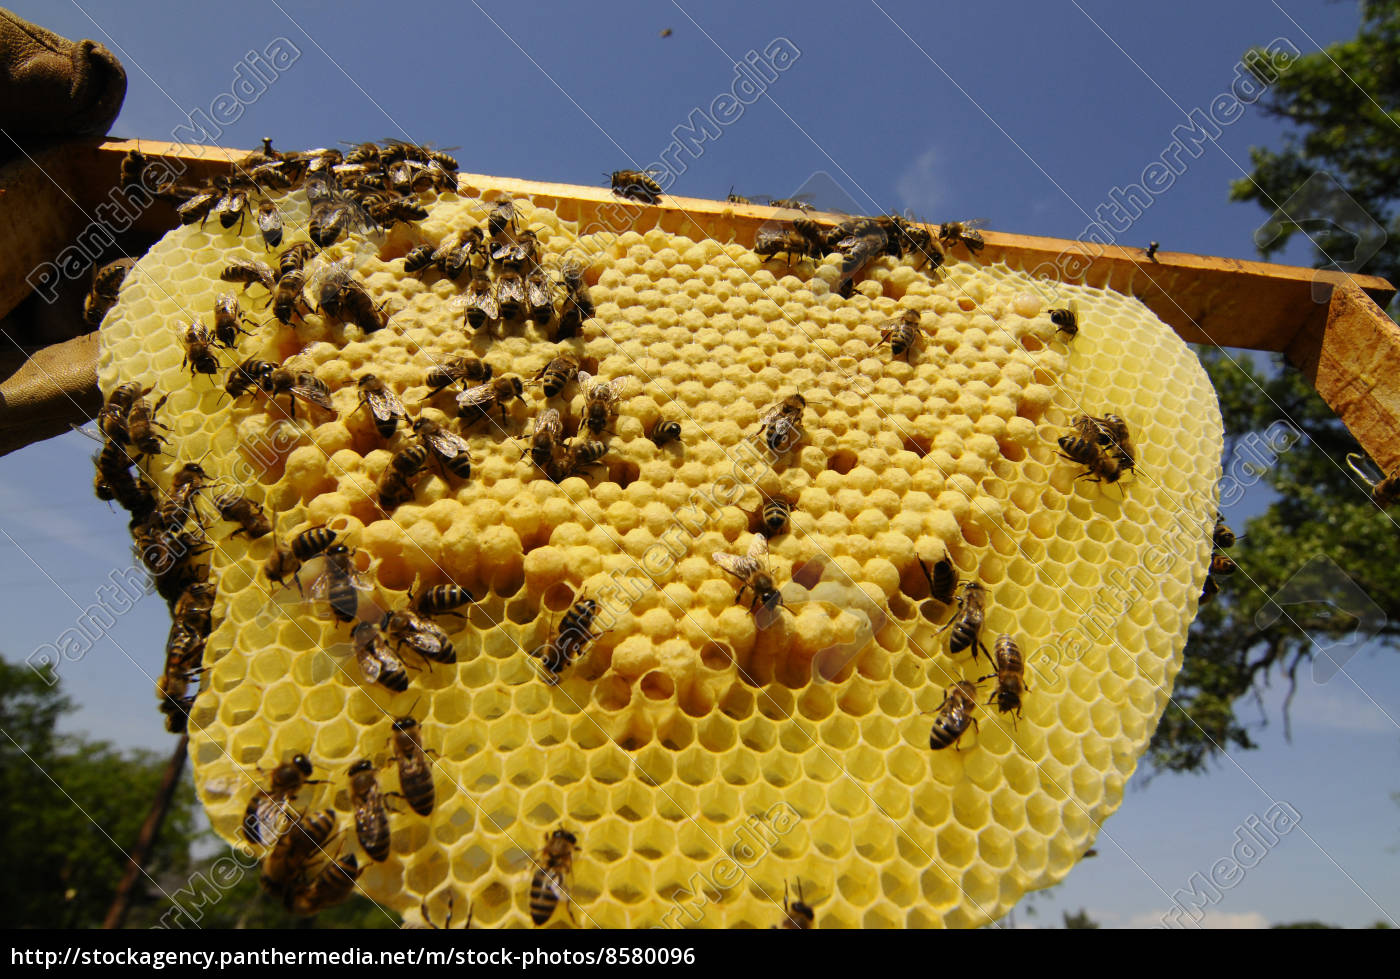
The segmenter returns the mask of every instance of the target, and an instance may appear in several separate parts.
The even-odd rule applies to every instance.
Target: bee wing
[[[366,400],[374,417],[385,421],[391,418],[407,418],[407,413],[405,407],[394,392],[386,389],[372,392],[367,393]]]
[[[457,403],[460,408],[464,409],[476,407],[489,407],[496,402],[495,387],[490,383],[470,387],[457,395]]]
[[[534,435],[548,434],[557,441],[562,435],[563,431],[562,416],[556,408],[550,408],[540,413],[536,420],[534,428]],[[100,434],[97,439],[101,441]]]
[[[714,560],[721,568],[740,579],[745,581],[755,573],[761,569],[751,556],[740,556],[722,552],[718,552],[713,555]]]
[[[621,399],[630,382],[630,376],[621,376],[606,384],[598,387],[596,393],[590,392],[596,399],[608,402],[615,402]]]
[[[496,285],[496,303],[501,304],[509,301],[524,302],[525,294],[523,281],[517,274],[499,276]]]
[[[965,220],[961,222],[965,230],[971,230],[986,227],[988,222],[986,218],[972,218],[974,219]]]
[[[383,672],[384,664],[379,647],[378,638],[374,643],[363,646],[356,644],[356,656],[362,672],[366,680],[370,683],[376,683]]]
[[[95,425],[85,425],[81,426],[74,424],[70,424],[70,428],[74,431],[82,434],[100,444],[105,446],[106,438]]]
[[[587,370],[579,370],[577,377],[577,381],[580,389],[584,391],[586,398],[588,393],[593,385],[594,380],[593,376]]]
[[[453,432],[441,428],[423,439],[431,450],[444,459],[451,459],[460,456],[470,456],[469,446],[465,439]]]
[[[331,412],[335,412],[335,407],[328,394],[320,388],[304,384],[299,382],[291,387],[291,394],[295,397]]]
[[[551,305],[553,301],[554,283],[547,273],[540,269],[535,269],[526,280],[526,285],[528,301],[531,306],[536,308]]]
[[[748,551],[747,558],[756,565],[760,567],[766,564],[768,556],[768,543],[767,538],[761,535],[756,535]]]
[[[318,299],[324,287],[332,289],[341,287],[350,277],[348,260],[333,261],[324,257],[323,252],[306,263],[304,267],[305,285]]]

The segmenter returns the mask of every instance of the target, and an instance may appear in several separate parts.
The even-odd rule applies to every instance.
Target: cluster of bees
[[[1232,529],[1226,524],[1221,516],[1217,515],[1212,536],[1213,550],[1208,572],[1204,582],[1199,604],[1204,605],[1213,600],[1220,590],[1219,578],[1226,577],[1234,573],[1237,568],[1236,562],[1223,552],[1234,546],[1238,538]]]

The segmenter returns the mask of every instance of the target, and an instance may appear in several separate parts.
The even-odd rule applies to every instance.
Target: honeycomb
[[[310,369],[331,389],[338,417],[249,396],[230,400],[215,379],[182,370],[179,332],[230,288],[218,274],[232,259],[271,260],[255,236],[193,225],[172,231],[139,262],[102,329],[101,388],[136,379],[164,394],[170,448],[144,465],[161,488],[191,459],[275,513],[276,533],[251,542],[211,526],[211,577],[219,587],[203,682],[189,719],[196,786],[216,833],[237,846],[245,802],[276,764],[304,751],[317,768],[297,805],[339,810],[344,847],[354,847],[347,770],[360,757],[374,760],[386,793],[399,788],[389,741],[392,719],[413,713],[434,766],[438,803],[427,818],[395,805],[390,859],[366,866],[358,885],[374,901],[420,924],[420,905],[473,904],[476,926],[530,927],[529,888],[544,837],[561,826],[578,834],[569,908],[579,927],[771,927],[783,918],[784,886],[800,883],[820,927],[971,927],[997,920],[1026,892],[1061,881],[1114,810],[1167,701],[1208,563],[1223,432],[1214,393],[1194,354],[1137,299],[1087,285],[1056,285],[1051,298],[1020,269],[953,259],[935,276],[883,257],[843,300],[837,259],[794,265],[757,259],[742,228],[693,221],[679,207],[633,207],[625,233],[590,231],[587,200],[515,198],[521,226],[536,229],[547,260],[580,259],[597,309],[578,337],[555,343],[533,325],[475,331],[464,325],[457,283],[404,273],[404,254],[483,220],[499,191],[465,181],[457,192],[428,197],[429,218],[376,237],[356,233],[332,248],[392,318],[372,335],[310,315],[295,329],[262,314],[256,284],[240,300],[258,324],[221,366],[252,356]],[[525,438],[546,398],[538,386],[464,433],[474,460],[469,481],[432,474],[388,516],[376,507],[376,482],[392,453],[357,400],[355,378],[372,369],[414,412],[446,422],[450,397],[419,404],[430,365],[466,352],[528,380],[560,351],[576,355],[598,379],[629,378],[602,465],[556,484],[531,467]],[[398,694],[362,679],[344,626],[296,588],[271,586],[260,570],[277,540],[326,523],[354,547],[370,600],[384,610],[406,604],[410,589],[455,581],[477,596],[462,619],[440,618],[458,651],[455,666],[409,661],[410,689]],[[987,589],[985,644],[1009,632],[1026,655],[1028,691],[1019,721],[982,706],[956,748],[929,750],[930,725],[949,685],[988,674],[987,662],[947,652],[951,609],[930,598],[920,564],[944,557]],[[769,563],[787,608],[768,621],[752,614],[712,555],[746,553],[765,493],[795,500],[789,532],[771,540]],[[1128,420],[1138,471],[1112,486],[1085,480],[1055,445],[1075,415],[1115,411]],[[580,596],[599,601],[598,637],[556,687],[543,682],[531,656]],[[776,459],[754,437],[765,409],[796,391],[808,400],[799,443]],[[912,308],[925,330],[906,363],[880,342],[885,325]],[[298,190],[279,198],[291,242],[306,238],[306,200]],[[1079,336],[1057,334],[1047,308],[1077,302]],[[681,422],[681,441],[658,448],[645,435],[659,418]],[[577,382],[562,395],[575,423],[584,407]],[[573,926],[562,902],[550,926]]]

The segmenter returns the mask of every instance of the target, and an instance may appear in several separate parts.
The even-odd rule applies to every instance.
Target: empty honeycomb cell
[[[336,248],[391,316],[391,328],[368,337],[312,314],[295,329],[258,325],[236,353],[296,363],[328,385],[342,418],[281,419],[264,398],[224,398],[218,378],[189,380],[170,326],[185,308],[208,309],[229,258],[265,258],[235,233],[193,225],[173,231],[141,260],[102,327],[101,389],[134,379],[164,395],[173,450],[146,468],[163,489],[182,460],[195,458],[275,513],[279,537],[328,521],[360,555],[367,588],[361,615],[407,601],[407,588],[457,581],[479,597],[462,619],[443,620],[459,653],[456,668],[409,659],[410,690],[395,695],[362,681],[347,634],[289,587],[273,594],[260,570],[274,543],[210,534],[219,591],[191,744],[197,786],[216,832],[233,841],[259,771],[300,750],[312,755],[328,801],[349,819],[345,769],[362,755],[386,762],[390,717],[413,711],[441,770],[436,814],[395,814],[393,855],[359,884],[386,909],[417,915],[420,902],[470,904],[483,925],[528,926],[528,860],[560,823],[583,832],[576,864],[578,925],[651,926],[671,907],[659,886],[683,887],[745,833],[743,819],[789,807],[801,822],[764,846],[783,860],[709,908],[702,927],[769,927],[779,918],[782,882],[800,876],[822,927],[976,925],[1002,915],[1027,889],[1060,881],[1113,809],[1167,699],[1205,565],[1220,447],[1219,415],[1203,372],[1182,343],[1134,298],[1065,284],[1054,302],[1078,301],[1082,328],[1073,343],[1054,335],[1039,288],[1015,269],[950,261],[945,280],[883,257],[848,300],[837,295],[839,261],[789,268],[759,261],[723,220],[701,219],[719,242],[669,208],[634,208],[638,229],[603,242],[580,232],[592,205],[566,198],[517,201],[522,225],[538,229],[547,265],[581,253],[598,314],[567,347],[601,378],[631,377],[602,468],[557,484],[532,474],[519,442],[545,399],[537,386],[491,422],[463,428],[474,458],[469,481],[434,471],[393,515],[377,511],[375,482],[394,449],[355,408],[355,376],[372,367],[410,403],[434,360],[466,348],[528,378],[557,351],[534,325],[465,336],[453,281],[404,274],[407,248],[482,221],[496,190],[466,188],[427,199],[421,239],[403,225],[376,241],[357,232]],[[1076,628],[1117,569],[1140,569],[1186,505],[1205,515],[1138,602],[1061,665],[1061,683],[1033,685],[1018,731],[1000,731],[981,707],[982,731],[939,753],[928,749],[928,729],[947,685],[984,667],[946,653],[948,610],[929,601],[915,558],[954,554],[960,575],[988,586],[988,633],[1014,628],[1028,652]],[[772,543],[775,585],[820,590],[772,633],[758,629],[711,554],[746,550],[759,415],[797,389],[810,397],[799,448],[755,481],[767,491],[801,495],[792,531]],[[1140,477],[1110,487],[1081,480],[1054,443],[1074,414],[1113,408],[1127,418],[1142,461]],[[583,590],[611,605],[611,622],[556,688],[541,682],[526,651],[545,641]],[[879,331],[902,308],[921,309],[931,333],[910,363],[892,362]],[[828,684],[809,672],[819,650],[859,642]],[[661,416],[682,421],[683,441],[658,451],[643,434]],[[684,553],[655,564],[658,545],[681,530]],[[728,478],[742,493],[687,510]],[[307,208],[300,190],[279,197],[304,222]],[[421,411],[453,428],[446,399]],[[562,909],[549,925],[574,926]]]

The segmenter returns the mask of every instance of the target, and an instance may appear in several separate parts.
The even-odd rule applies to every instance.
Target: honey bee
[[[1087,438],[1080,434],[1065,434],[1058,439],[1062,457],[1086,467],[1086,472],[1076,478],[1086,478],[1092,481],[1114,483],[1122,477],[1125,468],[1116,455],[1101,449],[1094,438]]]
[[[419,245],[409,251],[404,257],[404,270],[408,273],[417,273],[434,265],[434,259],[435,249],[430,245]]]
[[[236,399],[255,387],[261,389],[264,379],[277,368],[277,364],[250,357],[228,371],[225,384],[225,393]]]
[[[198,220],[202,227],[215,206],[222,199],[222,194],[219,190],[212,188],[203,188],[196,191],[193,196],[176,206],[176,213],[182,225],[189,225]]]
[[[511,199],[508,198],[495,202],[488,215],[488,233],[493,238],[500,236],[508,229],[514,230],[516,218],[516,211],[514,203]]]
[[[600,608],[595,599],[583,598],[572,605],[562,618],[556,635],[544,644],[535,648],[530,655],[540,661],[540,666],[544,671],[544,680],[551,685],[557,685],[562,674],[582,653],[589,643],[601,637],[602,633],[595,634],[590,630]]]
[[[393,692],[402,693],[408,689],[409,680],[406,668],[402,660],[391,648],[376,623],[361,620],[352,631],[352,643],[357,661],[366,680],[371,683],[378,683]]]
[[[863,219],[848,227],[844,225],[828,236],[829,248],[842,255],[841,280],[838,293],[847,299],[853,294],[856,277],[871,263],[882,256],[896,256],[902,253],[901,245],[897,238],[873,219]]]
[[[887,231],[893,241],[898,243],[901,254],[905,257],[916,254],[920,259],[915,267],[936,269],[942,266],[944,259],[943,253],[934,243],[934,236],[928,229],[910,222],[896,215],[888,215],[887,219],[889,223]]]
[[[430,815],[434,807],[435,791],[431,768],[421,742],[420,726],[417,720],[407,715],[394,721],[392,737],[394,752],[398,765],[400,790],[405,800],[413,811],[423,816]]]
[[[1031,692],[1024,682],[1025,665],[1023,656],[1015,640],[1009,634],[1001,634],[994,643],[994,658],[995,670],[993,674],[979,678],[978,682],[995,677],[998,686],[987,704],[995,703],[1000,713],[1015,712],[1013,722],[1021,716],[1021,694]]]
[[[317,297],[317,311],[339,322],[353,322],[367,333],[375,332],[387,325],[387,317],[361,284],[352,277],[348,265],[338,261],[320,270],[312,283],[312,288]]]
[[[764,493],[761,507],[751,515],[750,529],[759,533],[770,540],[787,532],[789,528],[791,510],[796,509],[796,502],[781,496],[770,496]]]
[[[478,226],[469,229],[460,235],[448,236],[434,252],[434,261],[443,273],[454,281],[470,266],[475,271],[479,268],[475,259],[478,254],[484,254],[484,231]],[[480,263],[480,270],[485,271],[485,259]]]
[[[368,205],[367,211],[371,219],[378,224],[388,226],[398,223],[425,220],[428,216],[428,211],[411,198],[402,196],[373,201]]]
[[[761,228],[756,236],[753,252],[765,260],[771,259],[780,254],[786,254],[788,266],[805,258],[820,258],[824,244],[822,239],[812,237],[795,225],[781,228]]]
[[[906,361],[912,363],[912,351],[917,341],[925,332],[921,324],[921,318],[918,311],[910,309],[905,311],[899,320],[891,321],[882,333],[881,343],[890,342],[894,358],[905,357]]]
[[[189,715],[197,695],[189,693],[190,686],[195,683],[202,670],[166,670],[157,682],[157,694],[159,702],[159,709],[165,717],[165,728],[169,733],[182,734],[188,730]]]
[[[386,613],[380,625],[381,630],[387,639],[401,648],[406,646],[425,659],[444,664],[451,664],[457,661],[455,650],[445,632],[430,619],[406,608]]]
[[[310,528],[300,533],[287,542],[277,544],[273,554],[264,565],[264,572],[270,583],[281,585],[287,576],[292,576],[300,588],[299,572],[303,563],[323,553],[336,543],[337,533],[323,526]]]
[[[427,372],[425,382],[431,389],[428,398],[455,383],[473,382],[478,384],[490,380],[492,373],[492,366],[474,357],[457,357],[440,364],[436,364]]]
[[[1234,573],[1238,566],[1234,560],[1222,553],[1213,553],[1210,564],[1209,573],[1216,577],[1225,577]]]
[[[569,383],[578,376],[580,364],[577,358],[567,354],[561,354],[548,362],[534,377],[534,381],[542,383],[544,393],[547,398],[557,397]]]
[[[538,234],[531,229],[512,236],[503,234],[493,238],[490,256],[492,261],[520,271],[535,265],[539,254]]]
[[[277,896],[301,876],[305,868],[317,854],[323,850],[335,833],[337,817],[333,809],[324,809],[314,813],[300,813],[293,816],[286,831],[279,836],[262,863],[260,882],[264,890]]]
[[[653,178],[650,171],[621,170],[610,173],[612,194],[631,200],[651,205],[658,204],[663,190]]]
[[[221,226],[225,229],[231,229],[236,222],[239,229],[237,233],[241,234],[247,211],[247,191],[250,184],[245,180],[240,178],[231,181],[226,178],[216,178],[221,195],[213,206],[211,213],[218,214]]]
[[[259,205],[256,221],[267,249],[272,249],[280,246],[283,236],[283,222],[280,212],[271,200],[263,200]]]
[[[380,507],[387,512],[413,499],[415,483],[429,455],[427,447],[415,442],[394,453],[381,475],[377,485],[377,490]]]
[[[1145,257],[1150,261],[1154,263],[1158,261],[1157,254],[1160,246],[1158,241],[1150,241],[1148,247],[1145,251]]]
[[[413,424],[413,429],[422,444],[443,468],[462,479],[469,479],[471,472],[471,458],[468,444],[465,439],[429,418],[418,418]]]
[[[509,269],[504,269],[497,274],[495,285],[495,299],[502,320],[514,320],[520,317],[526,299],[524,281],[519,272]]]
[[[301,269],[291,269],[284,273],[278,280],[272,293],[270,302],[276,319],[284,325],[290,325],[294,317],[303,316],[312,310],[304,297],[305,275]]]
[[[519,377],[511,375],[504,375],[487,383],[471,387],[457,395],[457,401],[459,417],[475,421],[487,416],[493,408],[499,407],[501,411],[502,423],[506,422],[505,404],[513,399],[521,399],[523,394],[523,385]]]
[[[658,418],[647,432],[647,437],[658,447],[662,447],[681,438],[682,432],[680,422]]]
[[[471,592],[455,584],[444,584],[430,587],[415,597],[411,595],[409,605],[412,610],[424,616],[455,614],[455,610],[476,600]]]
[[[1106,447],[1116,456],[1124,471],[1133,469],[1135,464],[1135,452],[1125,420],[1116,414],[1110,413],[1094,420],[1099,429],[1099,444]]]
[[[541,469],[547,471],[563,440],[563,428],[562,417],[557,409],[548,408],[538,414],[535,419],[531,436],[530,455],[533,463]]]
[[[738,579],[742,583],[736,595],[736,604],[742,603],[744,593],[748,590],[752,595],[750,613],[757,615],[761,610],[771,616],[776,608],[786,608],[768,567],[768,539],[761,535],[756,535],[746,555],[742,557],[724,552],[715,553],[712,558],[724,571]]]
[[[368,408],[374,421],[375,428],[381,437],[387,439],[392,437],[400,419],[407,419],[407,412],[397,395],[375,375],[370,373],[361,376],[357,381],[360,406]]]
[[[1348,465],[1369,489],[1373,503],[1384,510],[1400,500],[1400,471],[1375,481],[1370,478],[1358,464],[1357,460],[1365,459],[1360,453],[1349,453],[1346,458]]]
[[[260,377],[261,390],[271,399],[283,394],[291,395],[289,416],[296,418],[296,402],[300,400],[334,414],[335,410],[328,387],[313,374],[308,372],[296,372],[281,366]]]
[[[130,471],[133,461],[124,448],[117,442],[109,441],[96,457],[97,485],[104,488],[117,503],[133,514],[134,520],[142,520],[155,510],[156,502],[154,495],[143,482],[139,483]],[[103,489],[98,489],[99,498],[103,496]]]
[[[537,868],[532,876],[529,895],[529,904],[532,921],[537,926],[545,924],[554,913],[561,898],[565,901],[571,920],[575,920],[570,906],[571,898],[565,885],[566,876],[572,886],[573,855],[578,842],[575,834],[562,827],[546,834],[544,847],[536,858]]]
[[[378,783],[376,769],[370,759],[362,759],[350,767],[349,771],[351,796],[357,837],[366,854],[376,862],[382,862],[388,857],[390,848],[390,834],[388,816]]]
[[[578,335],[584,323],[595,315],[596,310],[584,278],[584,268],[574,260],[568,260],[560,268],[561,283],[564,293],[559,312],[559,325],[554,337],[555,341],[566,339]]]
[[[767,198],[767,205],[775,208],[800,211],[804,213],[809,213],[815,211],[814,205],[808,201],[799,197],[797,198]]]
[[[537,265],[526,275],[525,282],[526,299],[531,320],[539,327],[546,326],[554,317],[554,283],[547,271],[541,266]]]
[[[560,482],[567,478],[581,473],[591,466],[598,465],[607,452],[607,445],[599,440],[572,443],[555,453],[545,467],[546,475],[556,483]]]
[[[354,552],[344,544],[334,544],[323,551],[325,568],[312,587],[312,596],[316,599],[324,597],[334,618],[344,624],[355,620],[359,605],[359,592],[362,586],[354,562]]]
[[[195,497],[207,483],[207,474],[198,463],[190,462],[181,467],[173,477],[170,493],[159,504],[158,513],[165,527],[171,530],[178,530],[191,516]]]
[[[143,397],[136,397],[127,412],[125,426],[129,442],[141,455],[153,455],[158,454],[165,439],[156,432],[156,428],[168,428],[156,419],[156,414],[168,398],[168,394],[163,396],[153,405]]]
[[[985,224],[982,219],[975,220],[946,222],[940,225],[938,231],[938,238],[946,247],[951,248],[961,243],[965,246],[970,254],[975,255],[980,252],[985,245],[985,240],[977,229]]]
[[[214,336],[200,321],[194,320],[185,330],[182,336],[184,355],[182,366],[189,365],[192,377],[197,373],[209,375],[217,373],[219,369],[219,363],[215,350],[216,341]]]
[[[207,582],[193,583],[185,589],[176,601],[172,610],[172,622],[181,624],[201,635],[208,635],[211,628],[211,613],[217,590],[215,585]]]
[[[278,256],[279,266],[277,273],[279,277],[285,276],[290,272],[303,270],[306,264],[315,255],[315,247],[309,242],[298,242],[281,251]]]
[[[231,261],[222,271],[220,275],[221,280],[232,283],[240,283],[244,285],[244,292],[252,284],[261,284],[270,294],[276,285],[276,277],[272,269],[263,262],[239,259]]]
[[[294,885],[287,894],[286,906],[294,915],[309,916],[344,902],[353,892],[361,872],[354,854],[348,854],[328,863],[303,885]]]
[[[468,325],[477,330],[481,329],[490,321],[497,319],[500,313],[497,297],[489,276],[485,271],[477,269],[473,272],[466,291],[461,300],[465,308],[465,318]]]
[[[930,597],[944,605],[952,605],[959,587],[959,581],[956,569],[950,557],[946,555],[935,563],[932,574],[922,558],[917,558],[929,587]]]
[[[128,151],[122,158],[119,168],[119,177],[120,185],[124,187],[134,184],[143,183],[146,170],[149,165],[149,159],[137,147]]]
[[[1224,521],[1222,516],[1217,515],[1213,531],[1212,539],[1215,546],[1224,549],[1232,548],[1237,540],[1236,534]]]
[[[307,784],[319,784],[318,780],[312,780],[313,766],[305,754],[297,754],[290,761],[278,765],[271,774],[268,788],[255,790],[246,807],[242,825],[243,836],[253,845],[263,845],[277,834],[266,831],[279,827],[282,821],[281,806],[292,798]]]
[[[1052,323],[1057,327],[1056,333],[1064,333],[1070,339],[1076,337],[1079,330],[1079,317],[1077,301],[1072,301],[1065,307],[1052,308],[1048,310],[1048,315]]]
[[[345,232],[352,222],[355,206],[349,201],[333,197],[328,197],[314,202],[311,207],[308,231],[311,241],[318,247],[324,249],[334,245]]]
[[[137,382],[125,382],[114,389],[97,418],[98,426],[101,432],[108,440],[121,444],[127,444],[130,440],[127,425],[127,417],[132,405],[136,399],[147,394],[153,389],[149,387],[144,388]]]
[[[1202,592],[1197,603],[1202,606],[1210,603],[1219,593],[1220,587],[1218,581],[1212,576],[1208,574],[1204,580]]]
[[[95,271],[84,305],[84,320],[89,326],[97,327],[118,298],[120,287],[126,276],[135,263],[133,259],[120,259],[106,264]]]
[[[956,654],[971,647],[975,661],[979,651],[991,661],[991,657],[979,636],[985,615],[986,588],[976,581],[968,581],[961,584],[961,593],[958,598],[958,612],[939,632],[951,629],[949,648],[951,654]]]
[[[733,185],[726,198],[726,202],[748,205],[755,205],[755,201],[734,192]]]
[[[229,536],[246,535],[248,539],[257,539],[270,533],[272,529],[271,521],[256,502],[243,495],[232,493],[228,493],[215,498],[213,502],[222,519],[240,524],[238,529]]]
[[[790,903],[787,884],[785,883],[784,903],[783,907],[785,916],[782,922],[773,928],[785,930],[807,930],[813,928],[815,923],[815,914],[814,909],[803,901],[802,886],[799,878],[797,882],[798,900]]]
[[[806,405],[806,399],[800,394],[795,393],[779,403],[766,409],[759,419],[759,430],[756,436],[775,454],[783,454],[802,437],[801,421]]]
[[[617,415],[617,406],[628,383],[628,377],[619,377],[607,383],[593,381],[592,376],[585,371],[580,371],[578,375],[579,383],[584,392],[584,427],[595,436],[605,431]]]
[[[976,683],[969,681],[959,681],[947,690],[944,699],[937,709],[937,714],[932,723],[929,742],[931,750],[940,750],[956,744],[970,726],[979,727],[974,714],[976,707]]]
[[[242,324],[248,321],[242,312],[236,296],[231,293],[223,293],[216,297],[214,312],[214,336],[216,341],[225,348],[235,347],[238,334],[248,334],[251,332],[242,328]]]

